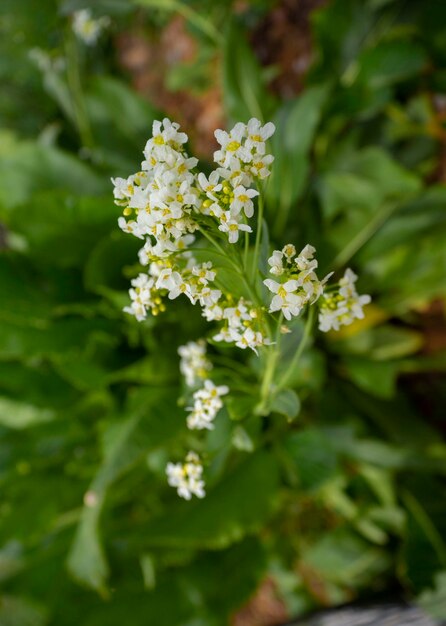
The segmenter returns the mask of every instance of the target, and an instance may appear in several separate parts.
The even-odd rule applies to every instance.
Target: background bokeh
[[[446,4],[441,0],[95,0],[2,0],[0,7],[0,343],[0,626],[147,626],[271,626],[318,608],[382,598],[413,600],[437,618],[446,618],[445,276],[446,267]],[[190,148],[206,165],[216,147],[213,130],[255,116],[278,126],[271,146],[277,160],[267,190],[267,215],[271,242],[280,246],[289,241],[316,246],[322,271],[351,265],[360,276],[360,292],[373,295],[365,319],[334,336],[320,337],[307,349],[293,383],[300,399],[300,413],[291,424],[279,414],[268,425],[274,445],[259,445],[259,418],[251,419],[249,402],[232,401],[205,443],[210,460],[209,494],[203,501],[181,502],[165,482],[165,462],[181,457],[190,438],[184,425],[177,347],[209,332],[199,312],[178,301],[162,316],[139,323],[123,313],[139,242],[119,232],[110,179],[137,171],[153,120],[166,116],[181,123],[190,138]],[[87,8],[102,25],[96,41],[85,41],[73,29],[74,12]],[[257,385],[255,357],[232,352],[254,393]]]

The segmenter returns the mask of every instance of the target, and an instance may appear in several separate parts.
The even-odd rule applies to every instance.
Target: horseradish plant
[[[268,260],[270,278],[260,272],[259,256],[262,238],[264,181],[268,178],[274,157],[266,152],[266,141],[274,134],[275,126],[252,118],[247,124],[237,123],[231,131],[215,130],[215,136],[221,148],[214,153],[216,168],[207,176],[198,170],[198,160],[188,155],[184,148],[188,139],[177,124],[166,119],[153,123],[153,135],[146,144],[140,171],[126,179],[113,179],[115,203],[124,208],[118,224],[122,230],[142,240],[138,261],[146,268],[131,283],[130,296],[131,302],[124,310],[140,321],[165,311],[168,301],[183,296],[202,309],[202,314],[213,326],[209,339],[215,344],[222,342],[234,345],[242,350],[249,349],[258,355],[262,350],[265,364],[257,409],[259,415],[267,413],[268,402],[286,385],[289,375],[296,366],[312,327],[316,311],[320,331],[336,330],[363,316],[363,306],[371,300],[368,295],[358,295],[355,287],[356,275],[348,268],[338,283],[328,285],[330,274],[321,279],[316,272],[318,265],[313,247],[308,244],[298,253],[292,242],[273,252]],[[206,354],[206,340],[201,339],[179,347],[180,369],[191,392],[191,399],[186,418],[188,429],[212,430],[229,389],[227,385],[216,385],[210,378],[213,366]],[[188,452],[184,463],[168,463],[166,470],[168,481],[182,498],[205,497],[203,466],[196,452]],[[292,331],[287,323],[294,317],[306,315],[307,319],[301,342],[287,371],[279,381],[274,381],[281,337]],[[246,297],[236,297],[219,277],[229,265],[243,286]],[[206,258],[206,250],[211,260],[198,261],[197,257]],[[255,222],[255,240],[251,242]]]

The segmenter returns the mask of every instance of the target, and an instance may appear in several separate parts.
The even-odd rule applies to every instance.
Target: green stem
[[[278,320],[276,329],[275,340],[275,344],[269,347],[268,357],[260,390],[260,402],[258,410],[259,414],[266,414],[268,403],[277,363],[280,352],[281,327],[283,319],[283,314],[281,313]]]
[[[244,235],[245,239],[244,244],[244,257],[243,261],[244,269],[246,272],[248,268],[248,262],[249,242],[249,234],[246,230]]]
[[[335,270],[347,264],[350,260],[373,236],[379,229],[389,218],[395,210],[401,206],[401,202],[397,203],[391,203],[385,204],[361,230],[352,238],[346,246],[335,258],[331,265]]]
[[[313,323],[314,315],[314,307],[310,306],[308,316],[302,337],[298,347],[294,356],[289,366],[284,374],[280,380],[276,388],[276,392],[279,391],[287,385],[290,376],[297,366],[304,349],[308,340]]]
[[[85,100],[80,77],[80,65],[78,51],[78,44],[72,32],[68,32],[65,41],[65,46],[67,65],[67,80],[72,99],[75,118],[77,129],[84,147],[92,148],[94,144],[93,137],[86,107]]]
[[[259,253],[263,224],[264,202],[261,190],[258,199],[258,205],[259,207],[257,225],[257,229],[253,260],[251,274],[251,281],[255,281],[254,280],[258,266]]]
[[[244,282],[247,289],[251,297],[258,307],[262,308],[262,304],[258,297],[254,289],[243,270],[242,263],[239,264],[234,261],[229,254],[225,253],[224,249],[220,245],[205,229],[199,226],[200,231],[220,253],[223,257],[224,256],[233,267],[234,269]],[[237,255],[234,256],[237,258]]]
[[[157,9],[177,12],[194,26],[205,34],[219,46],[222,42],[222,35],[213,24],[212,22],[190,7],[186,5],[183,1],[173,0],[135,0],[137,4],[144,6],[152,7]]]

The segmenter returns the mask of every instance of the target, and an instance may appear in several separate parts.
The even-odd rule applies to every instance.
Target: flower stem
[[[308,340],[313,323],[314,315],[314,307],[310,306],[308,316],[302,337],[298,347],[292,360],[289,366],[277,385],[276,392],[279,391],[287,385],[290,376],[297,366],[304,349]]]
[[[200,231],[212,244],[219,252],[223,256],[224,256],[233,267],[237,274],[241,277],[244,282],[247,289],[251,297],[258,307],[261,308],[262,304],[258,297],[245,272],[241,261],[238,263],[234,261],[230,254],[226,253],[224,249],[220,245],[205,229],[199,226]],[[234,258],[238,258],[236,254]]]
[[[263,224],[264,202],[261,190],[258,197],[258,205],[259,207],[257,225],[257,230],[255,244],[251,274],[251,281],[255,281],[254,280],[258,266],[258,263],[260,247],[261,239]]]
[[[246,230],[245,232],[244,251],[244,256],[243,263],[245,271],[247,271],[248,267],[248,262],[249,242],[249,234]]]
[[[268,347],[269,352],[260,390],[260,402],[257,410],[260,415],[265,414],[267,411],[268,403],[277,363],[280,352],[280,344],[281,334],[280,332],[283,319],[283,314],[281,313],[278,319],[275,336],[275,343]]]
[[[80,71],[80,65],[77,41],[70,31],[65,38],[65,49],[67,64],[67,78],[68,86],[72,99],[76,124],[78,132],[84,147],[90,149],[94,146],[94,142],[81,82]]]

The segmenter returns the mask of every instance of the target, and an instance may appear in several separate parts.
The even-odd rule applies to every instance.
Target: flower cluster
[[[314,303],[322,295],[324,286],[331,274],[327,275],[321,282],[315,272],[319,264],[313,257],[316,249],[307,244],[297,256],[295,246],[288,243],[281,251],[276,250],[268,260],[270,267],[270,273],[283,278],[281,283],[271,279],[266,279],[262,282],[274,295],[271,302],[269,310],[272,313],[280,310],[287,320],[299,315],[305,305]]]
[[[200,304],[207,321],[222,321],[222,327],[215,340],[235,343],[240,348],[251,348],[256,351],[258,347],[267,343],[262,310],[244,299],[234,302],[232,294],[223,292],[214,284],[218,278],[211,262],[198,263],[191,248],[200,249],[202,242],[196,238],[202,229],[213,228],[217,234],[227,233],[229,244],[238,242],[239,231],[252,232],[247,221],[254,216],[254,200],[260,192],[250,187],[253,183],[267,177],[273,157],[266,154],[265,141],[274,133],[274,125],[269,123],[262,127],[258,120],[252,119],[246,124],[238,124],[228,133],[218,129],[215,134],[222,148],[213,155],[218,167],[207,177],[196,169],[197,159],[189,157],[184,148],[188,136],[167,119],[153,123],[153,135],[146,144],[140,171],[126,179],[118,178],[113,180],[115,201],[124,211],[118,222],[122,230],[145,241],[139,253],[139,262],[148,268],[146,274],[140,274],[133,282],[129,293],[132,303],[123,310],[142,321],[149,313],[156,315],[165,310],[165,298],[172,300],[183,294],[194,304]]]
[[[325,333],[332,329],[337,331],[342,326],[351,324],[356,319],[362,319],[364,316],[363,307],[371,301],[370,295],[359,295],[356,290],[355,284],[357,277],[352,270],[348,268],[339,282],[339,287],[337,291],[333,293],[324,294],[320,301],[319,324],[319,329]]]
[[[263,345],[269,345],[270,341],[266,334],[262,312],[250,302],[240,298],[237,302],[233,302],[229,299],[224,306],[217,306],[205,311],[204,314],[209,319],[209,314],[212,315],[211,319],[216,319],[223,321],[223,325],[217,334],[213,336],[213,341],[222,342],[235,343],[236,346],[242,349],[251,348],[257,355],[258,351],[257,348]]]
[[[145,240],[144,255],[148,262],[166,258],[180,250],[184,250],[195,238],[186,236],[196,230],[197,225],[191,216],[192,208],[199,206],[199,195],[195,185],[195,176],[191,171],[197,164],[197,159],[189,158],[183,147],[187,140],[187,135],[179,131],[179,125],[164,118],[163,122],[155,121],[153,125],[153,136],[146,144],[144,151],[145,160],[141,164],[142,170],[126,179],[119,178],[113,179],[115,203],[123,207],[123,215],[118,222],[121,229]]]
[[[110,18],[107,16],[103,16],[97,19],[93,18],[90,9],[81,9],[73,14],[72,28],[77,37],[83,41],[86,45],[95,45],[101,33],[110,23]]]
[[[259,195],[258,191],[250,188],[254,182],[266,178],[270,173],[269,169],[274,157],[266,154],[265,141],[271,137],[275,129],[273,123],[267,123],[262,127],[260,121],[253,118],[247,124],[237,123],[229,133],[219,129],[215,131],[215,136],[221,147],[214,154],[214,160],[220,167],[213,171],[207,179],[203,174],[199,174],[198,179],[199,184],[206,196],[202,205],[202,210],[204,214],[217,218],[219,222],[218,229],[227,234],[229,243],[237,243],[240,231],[252,232],[252,228],[246,221],[254,216],[253,198]]]
[[[131,305],[124,308],[124,312],[134,315],[139,322],[145,319],[149,310],[153,315],[157,315],[161,311],[165,311],[165,306],[159,296],[155,286],[155,279],[141,272],[137,277],[131,281],[132,287],[129,291],[131,301]]]
[[[201,499],[205,496],[204,483],[202,479],[203,467],[197,454],[190,451],[187,455],[184,463],[168,463],[166,469],[169,485],[176,488],[179,496],[187,500],[191,499],[193,494]]]
[[[188,428],[200,430],[205,429],[212,430],[214,426],[213,422],[217,414],[223,406],[221,396],[225,395],[229,392],[229,388],[225,385],[217,386],[209,379],[205,381],[204,386],[193,394],[194,403],[193,407],[188,407],[189,414],[187,418],[187,422]]]
[[[249,235],[262,180],[269,176],[273,157],[266,153],[266,142],[274,132],[274,125],[253,119],[246,124],[238,123],[228,132],[219,129],[214,133],[221,148],[214,153],[216,168],[207,176],[197,169],[198,161],[186,152],[187,137],[177,123],[154,121],[152,137],[146,143],[141,170],[125,179],[113,179],[115,203],[122,208],[123,214],[118,221],[120,228],[144,242],[137,256],[145,270],[132,280],[129,292],[131,303],[123,310],[142,322],[148,314],[157,315],[165,310],[167,301],[184,295],[192,305],[200,305],[205,320],[219,323],[218,330],[211,335],[214,342],[231,343],[242,349],[251,348],[257,355],[260,348],[279,342],[280,335],[291,331],[282,321],[282,316],[288,321],[301,314],[305,307],[317,304],[319,311],[319,328],[324,331],[335,329],[363,316],[362,306],[371,300],[369,296],[358,296],[355,287],[356,276],[348,269],[338,285],[325,288],[331,273],[320,280],[316,272],[318,265],[313,247],[307,244],[298,254],[293,244],[287,244],[280,250],[274,250],[268,261],[271,277],[262,281],[272,295],[268,310],[263,304],[257,264],[262,225],[260,202],[255,245],[250,273]],[[223,406],[223,397],[230,392],[226,385],[217,386],[208,376],[213,367],[206,355],[206,341],[200,340],[179,347],[180,370],[191,393],[186,419],[188,428],[194,430],[212,430],[217,415]],[[189,499],[194,495],[204,497],[203,467],[196,454],[190,451],[184,463],[168,463],[166,469],[169,484],[176,488],[181,497]],[[243,297],[235,296],[226,285],[228,268],[232,269],[246,289]],[[214,259],[215,267],[207,255],[209,246],[217,259],[223,258],[221,271]],[[237,246],[241,231],[245,233],[243,251]],[[274,321],[269,315],[277,312],[281,315]],[[268,385],[262,383],[262,392],[268,392]],[[266,370],[272,380],[274,369]],[[308,325],[314,318],[309,314]]]
[[[181,358],[180,363],[180,370],[185,379],[187,386],[194,387],[197,383],[199,381],[207,378],[209,372],[212,368],[212,364],[206,356],[206,345],[204,340],[200,340],[196,342],[192,341],[178,348],[178,353]]]

